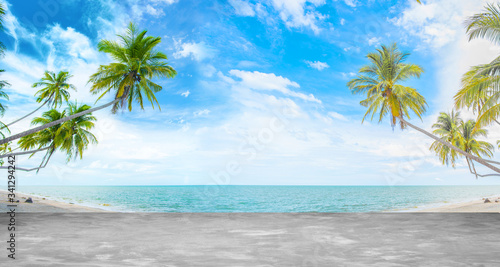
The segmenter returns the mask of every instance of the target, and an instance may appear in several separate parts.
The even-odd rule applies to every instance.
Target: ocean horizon
[[[415,211],[421,209],[474,200],[480,198],[500,195],[500,186],[342,186],[284,185],[228,185],[224,186],[210,185],[183,185],[127,186],[19,186],[18,191],[22,193],[29,194],[53,200],[112,211],[127,212],[191,212],[195,213],[208,212],[220,212],[224,213],[239,212],[280,212],[284,213],[299,212],[358,212]]]

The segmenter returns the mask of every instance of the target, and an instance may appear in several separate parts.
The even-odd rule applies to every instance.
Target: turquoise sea
[[[24,193],[33,194],[55,200],[115,211],[136,212],[367,212],[390,211],[410,211],[416,208],[428,207],[472,200],[489,196],[500,195],[500,186],[20,186],[17,191]]]

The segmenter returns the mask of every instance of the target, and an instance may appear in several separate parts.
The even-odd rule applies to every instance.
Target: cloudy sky
[[[485,0],[425,0],[422,6],[413,1],[305,0],[240,0],[218,1],[174,0],[73,0],[25,1],[1,0],[6,6],[5,29],[0,38],[8,48],[0,64],[5,71],[1,78],[10,82],[8,109],[1,121],[8,122],[36,108],[32,84],[40,78],[45,70],[68,70],[75,76],[70,81],[78,87],[72,98],[95,106],[96,97],[88,93],[87,79],[102,64],[112,60],[95,48],[100,39],[114,39],[132,20],[151,35],[163,37],[159,48],[169,56],[169,62],[178,72],[177,78],[158,81],[164,88],[158,95],[162,110],[135,107],[131,113],[125,111],[112,115],[109,109],[94,114],[99,120],[94,131],[100,142],[84,153],[84,159],[66,164],[64,154],[55,155],[47,167],[39,173],[19,173],[19,182],[24,185],[143,185],[230,184],[343,185],[409,185],[500,184],[500,178],[476,179],[469,174],[464,161],[455,169],[441,165],[428,148],[432,141],[414,130],[393,130],[388,120],[360,123],[365,110],[358,104],[362,97],[351,95],[345,84],[367,62],[365,55],[381,45],[397,42],[402,50],[411,53],[409,61],[420,65],[426,70],[422,78],[406,83],[420,90],[430,105],[423,121],[412,118],[413,123],[429,130],[440,111],[451,111],[453,96],[459,87],[461,76],[470,66],[492,60],[500,50],[486,41],[467,42],[463,26],[466,17],[482,10]],[[37,166],[40,156],[18,159],[21,167]],[[12,127],[12,132],[19,132],[29,127],[30,118]],[[491,141],[500,139],[499,128],[490,130]],[[110,96],[96,105],[110,100]]]

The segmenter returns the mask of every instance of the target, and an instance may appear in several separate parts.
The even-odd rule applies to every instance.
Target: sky
[[[99,119],[93,132],[100,142],[85,151],[83,159],[66,163],[64,153],[55,154],[48,166],[38,173],[18,173],[18,182],[24,185],[415,185],[479,185],[500,184],[500,179],[495,177],[475,179],[468,171],[464,159],[455,169],[442,165],[429,149],[432,140],[413,130],[392,129],[388,120],[360,123],[366,110],[358,104],[363,96],[351,94],[346,84],[367,61],[366,54],[385,44],[397,43],[402,51],[412,53],[407,61],[422,66],[425,72],[421,77],[404,83],[419,90],[430,106],[422,120],[412,117],[411,122],[429,131],[439,113],[453,109],[453,96],[459,88],[461,75],[471,66],[493,60],[500,50],[485,40],[467,41],[463,23],[467,17],[482,10],[486,0],[424,0],[421,6],[414,1],[376,0],[230,0],[226,1],[166,0],[72,0],[24,1],[0,0],[7,8],[0,40],[8,47],[0,65],[5,71],[0,77],[12,85],[6,89],[11,101],[0,100],[9,107],[1,121],[12,121],[38,106],[31,85],[42,77],[44,71],[69,71],[73,76],[70,80],[78,89],[70,94],[73,100],[95,106],[111,100],[110,95],[96,102],[96,96],[89,93],[88,79],[100,66],[113,60],[97,50],[97,43],[103,39],[115,40],[131,20],[148,31],[148,35],[161,37],[162,41],[158,48],[169,56],[168,62],[179,73],[174,79],[157,80],[164,89],[157,94],[162,110],[135,105],[132,112],[124,111],[112,115],[109,109],[93,113]],[[33,167],[39,164],[42,155],[18,158],[19,167]],[[32,117],[41,116],[41,112],[11,127],[13,134],[28,129]],[[500,140],[499,128],[490,128],[488,141]],[[469,111],[462,111],[465,117],[474,117]]]

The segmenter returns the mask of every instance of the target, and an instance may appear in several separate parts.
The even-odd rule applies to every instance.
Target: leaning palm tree
[[[433,132],[437,136],[455,146],[458,146],[458,142],[459,132],[460,132],[459,127],[462,123],[459,112],[452,111],[451,113],[447,113],[441,112],[436,123],[431,127],[435,129]],[[450,163],[454,168],[458,157],[457,152],[451,149],[447,146],[435,140],[430,147],[430,151],[434,151],[443,164],[449,165]]]
[[[389,47],[383,46],[374,53],[369,53],[367,57],[371,63],[361,68],[357,77],[348,82],[348,86],[353,94],[363,94],[367,98],[359,103],[363,106],[368,108],[363,120],[370,114],[372,119],[378,112],[379,122],[386,116],[390,116],[390,122],[393,127],[399,122],[402,128],[408,126],[428,136],[458,153],[470,158],[500,174],[500,168],[490,165],[491,161],[487,161],[474,155],[470,154],[442,139],[408,122],[405,118],[410,118],[410,111],[419,117],[425,112],[426,102],[422,95],[420,95],[416,89],[399,84],[413,77],[419,77],[423,70],[417,65],[404,63],[409,54],[400,52],[395,44]]]
[[[455,96],[455,103],[457,108],[471,108],[478,115],[477,123],[481,126],[485,126],[495,122],[500,124],[497,119],[500,114],[500,57],[496,57],[492,62],[472,67],[463,77],[462,82],[462,87]],[[474,15],[466,21],[466,30],[469,37],[469,41],[479,38],[484,38],[489,40],[496,44],[500,44],[500,3],[495,4],[487,4],[483,13]]]
[[[95,127],[94,123],[97,119],[89,113],[72,120],[50,127],[38,132],[20,138],[18,143],[23,152],[11,153],[14,155],[32,154],[30,157],[39,152],[46,151],[39,167],[30,169],[22,168],[17,169],[24,171],[38,171],[46,167],[47,164],[55,151],[59,150],[66,153],[68,162],[73,158],[82,157],[84,151],[90,143],[97,144],[97,139],[90,131]],[[41,117],[33,118],[32,125],[44,125],[61,119],[73,114],[88,110],[91,107],[87,105],[79,105],[76,103],[68,103],[68,107],[64,111],[60,112],[55,109],[50,110],[46,112]]]
[[[487,130],[481,128],[476,125],[476,121],[472,120],[468,120],[466,123],[462,122],[460,128],[460,133],[458,141],[460,148],[468,153],[475,155],[479,157],[486,157],[490,158],[493,156],[493,152],[494,146],[488,142],[484,141],[477,140],[478,137],[487,137]],[[483,177],[488,175],[482,175],[478,174],[475,168],[474,162],[468,158],[466,158],[469,168],[470,172],[476,175],[476,179],[479,176]]]
[[[86,114],[86,115],[78,117],[63,124],[58,131],[57,135],[60,139],[60,149],[66,152],[67,156],[67,162],[69,162],[73,156],[75,159],[79,156],[81,160],[83,156],[83,151],[87,148],[89,144],[98,144],[97,138],[89,131],[95,126],[94,123],[97,119],[90,114]],[[68,115],[73,115],[90,109],[91,107],[87,105],[79,105],[76,103],[68,103],[67,109],[65,110]]]
[[[60,120],[52,122],[0,140],[0,145],[47,128],[76,118],[83,115],[111,106],[113,106],[112,111],[116,112],[118,108],[128,106],[129,111],[131,111],[133,102],[139,103],[141,108],[143,108],[144,97],[154,106],[154,102],[159,106],[158,102],[154,94],[162,90],[161,86],[151,81],[156,78],[172,78],[176,75],[176,71],[166,63],[167,57],[164,53],[155,50],[157,45],[161,43],[161,37],[156,37],[146,36],[147,31],[139,31],[135,25],[131,23],[130,24],[125,35],[118,35],[120,42],[106,40],[102,40],[98,45],[99,51],[107,53],[117,62],[106,65],[101,65],[96,73],[90,77],[89,82],[93,84],[90,91],[94,93],[102,93],[98,100],[107,94],[113,92],[114,98],[112,101],[103,105],[74,114]]]
[[[38,108],[22,117],[6,125],[10,126],[30,116],[46,105],[54,109],[62,105],[63,101],[67,103],[70,97],[69,89],[72,89],[76,91],[76,87],[67,81],[73,76],[65,71],[61,71],[57,74],[53,72],[49,71],[45,71],[44,76],[40,81],[33,84],[32,88],[43,87],[35,93],[37,97],[36,101],[43,104],[38,107]]]
[[[56,125],[46,128],[41,131],[22,137],[18,142],[19,147],[25,152],[18,152],[17,155],[30,154],[33,156],[36,152],[47,151],[46,152],[38,168],[28,169],[19,169],[27,171],[39,170],[45,167],[55,151],[60,147],[60,141],[64,138],[61,138],[60,133],[61,124],[56,124]],[[42,117],[37,117],[32,120],[31,125],[45,125],[58,120],[62,119],[66,117],[66,111],[60,112],[55,109],[42,113]]]
[[[413,77],[419,77],[423,71],[421,67],[417,65],[404,63],[409,54],[400,52],[395,44],[388,46],[383,46],[374,53],[369,53],[367,56],[371,64],[361,68],[357,77],[348,82],[348,86],[353,94],[365,94],[367,98],[359,103],[368,109],[364,116],[363,121],[370,115],[372,120],[378,112],[379,121],[380,123],[387,114],[390,118],[390,122],[393,127],[399,122],[401,128],[405,129],[404,117],[410,118],[410,112],[412,112],[420,118],[425,111],[427,105],[423,96],[419,94],[416,89],[400,84]]]

